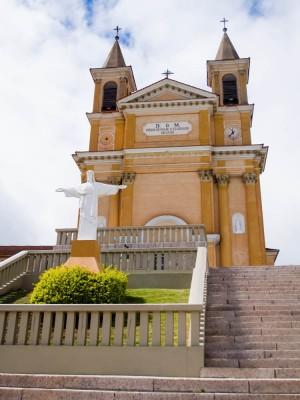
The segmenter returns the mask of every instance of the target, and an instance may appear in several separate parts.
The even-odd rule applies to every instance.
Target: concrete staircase
[[[213,270],[209,274],[206,320],[206,367],[202,369],[199,378],[175,378],[108,376],[18,375],[8,374],[0,374],[0,400],[96,400],[100,399],[107,400],[178,400],[293,400],[300,399],[300,267],[258,267],[256,268],[236,268]]]
[[[232,400],[285,400],[294,400],[300,398],[300,379],[276,378],[270,376],[266,370],[259,370],[219,369],[218,378],[213,377],[215,369],[203,369],[201,378],[172,378],[111,376],[33,375],[18,375],[0,374],[0,400],[112,400]]]
[[[205,344],[206,353],[205,360],[205,367],[201,376],[231,379],[236,378],[237,382],[248,378],[250,394],[254,385],[260,385],[259,393],[264,396],[268,394],[274,397],[254,397],[258,398],[297,398],[285,396],[295,393],[300,400],[300,387],[292,389],[290,385],[299,384],[300,372],[300,267],[289,266],[281,267],[232,268],[228,269],[211,270],[208,280],[208,292],[206,317]]]

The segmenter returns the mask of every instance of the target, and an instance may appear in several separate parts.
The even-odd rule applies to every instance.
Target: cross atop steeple
[[[118,40],[119,40],[119,33],[122,28],[121,28],[117,25],[114,29],[115,32],[116,30],[116,34],[115,39]]]
[[[226,20],[224,16],[222,20],[219,21],[224,24],[223,31],[223,32],[227,32],[227,30],[226,23],[230,21],[228,20]]]
[[[166,79],[170,78],[169,77],[169,75],[174,74],[174,73],[167,69],[166,71],[161,74],[166,76]]]

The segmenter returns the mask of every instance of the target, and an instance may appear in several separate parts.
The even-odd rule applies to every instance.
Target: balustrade
[[[203,344],[203,338],[200,334],[200,323],[202,312],[202,305],[176,304],[147,304],[143,305],[125,304],[123,305],[0,305],[0,345],[69,346],[152,346],[156,347],[173,346],[198,346]]]
[[[102,249],[105,248],[123,248],[125,245],[133,248],[156,247],[190,247],[188,246],[195,247],[205,245],[206,241],[205,234],[205,230],[203,225],[178,225],[174,226],[154,226],[132,227],[104,228],[98,228],[97,235],[97,239]],[[56,246],[70,246],[72,240],[77,240],[77,229],[57,229],[57,241]]]

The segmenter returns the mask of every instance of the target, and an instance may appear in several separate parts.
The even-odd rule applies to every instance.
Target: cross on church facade
[[[116,30],[116,34],[115,39],[118,40],[119,38],[119,33],[122,28],[121,28],[117,25],[114,29],[115,32]]]
[[[164,75],[165,75],[168,80],[169,76],[170,75],[174,74],[174,73],[167,69],[166,71],[161,74]]]
[[[224,24],[223,31],[226,32],[227,30],[226,23],[230,21],[228,20],[226,20],[224,16],[222,20],[219,21]]]

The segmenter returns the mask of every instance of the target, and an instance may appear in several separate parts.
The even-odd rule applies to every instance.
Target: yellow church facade
[[[248,103],[247,92],[250,59],[239,57],[225,30],[215,61],[207,61],[207,79],[211,92],[171,79],[167,70],[165,78],[137,91],[132,68],[126,65],[120,48],[118,35],[103,68],[91,68],[91,74],[95,84],[93,110],[87,114],[91,126],[89,150],[76,152],[73,156],[81,172],[82,181],[88,169],[94,170],[97,182],[124,183],[128,187],[116,195],[101,199],[99,213],[104,219],[108,227],[142,226],[151,225],[204,224],[208,238],[209,262],[211,267],[239,266],[273,264],[278,251],[266,249],[260,186],[260,174],[264,171],[268,148],[260,144],[251,144],[251,125],[254,105]]]

